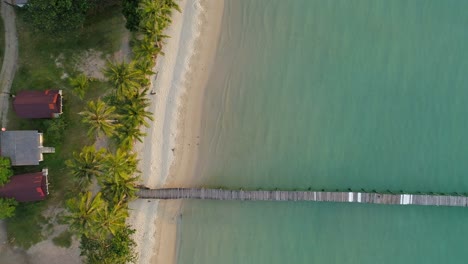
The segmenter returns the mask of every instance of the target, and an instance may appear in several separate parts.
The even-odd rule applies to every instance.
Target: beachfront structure
[[[137,193],[138,197],[144,199],[188,199],[217,200],[263,201],[300,201],[323,202],[355,203],[374,204],[397,205],[409,205],[442,206],[468,207],[468,196],[459,194],[452,194],[448,195],[438,194],[427,194],[393,193],[363,192],[317,191],[303,191],[259,190],[255,191],[241,190],[212,189],[196,188],[163,188],[161,189],[140,189]]]
[[[0,156],[7,157],[11,159],[11,163],[13,166],[32,165],[39,165],[39,162],[43,160],[43,153],[55,153],[55,148],[43,146],[43,134],[38,132],[37,130],[29,130],[27,131],[4,131],[0,132]]]
[[[23,118],[58,118],[62,113],[62,90],[46,90],[44,91],[22,91],[17,94],[14,98],[13,103],[13,108],[17,115]]]
[[[0,188],[0,197],[5,198],[13,198],[20,202],[25,202],[40,201],[45,199],[49,193],[48,188],[48,170],[43,168],[42,172],[30,173],[12,176],[9,182]]]
[[[13,4],[14,4],[19,7],[24,7],[28,2],[28,0],[13,0]]]

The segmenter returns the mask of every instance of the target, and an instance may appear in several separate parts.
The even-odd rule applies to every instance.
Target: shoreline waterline
[[[196,147],[200,126],[204,87],[208,78],[214,58],[223,12],[223,1],[209,2],[204,0],[196,1],[184,0],[179,2],[182,12],[174,12],[172,16],[172,23],[164,34],[169,36],[163,48],[164,56],[158,56],[154,70],[157,74],[151,78],[151,87],[157,93],[153,95],[150,110],[154,115],[154,120],[149,128],[145,128],[146,135],[142,143],[138,143],[135,147],[135,151],[139,154],[140,161],[139,168],[142,173],[140,184],[151,188],[176,185],[186,185],[192,177],[197,157],[197,151]],[[180,202],[176,201],[168,202],[150,201],[139,199],[130,204],[131,212],[129,223],[136,231],[134,238],[137,244],[137,250],[139,257],[139,263],[176,263],[177,227],[179,216]]]

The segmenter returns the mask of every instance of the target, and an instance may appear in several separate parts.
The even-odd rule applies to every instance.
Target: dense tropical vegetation
[[[3,219],[8,218],[14,216],[15,209],[18,204],[14,199],[12,199],[0,198],[0,219]],[[10,177],[14,174],[13,173],[11,166],[11,160],[8,158],[4,157],[0,157],[0,186],[2,186],[10,181]]]
[[[114,91],[106,97],[88,102],[86,108],[81,112],[82,122],[88,126],[88,136],[98,139],[104,137],[114,140],[105,148],[97,150],[94,146],[85,146],[80,153],[73,153],[73,158],[65,162],[82,190],[82,194],[67,201],[68,212],[65,217],[74,233],[81,237],[81,253],[88,263],[127,263],[136,261],[135,242],[130,238],[134,231],[125,224],[125,220],[128,216],[128,202],[135,198],[139,176],[137,155],[132,150],[135,141],[142,141],[144,134],[140,129],[144,126],[149,127],[149,121],[153,120],[152,113],[146,110],[149,105],[148,90],[156,56],[160,53],[164,29],[169,25],[172,10],[180,10],[174,0],[123,0],[123,12],[127,19],[127,25],[134,33],[133,61],[127,62],[108,62],[104,74]],[[87,79],[78,76],[72,79],[70,83],[79,99],[83,97],[87,89]],[[99,192],[94,193],[88,190],[93,178],[97,179]]]
[[[18,204],[18,203],[15,199],[1,198],[0,199],[0,219],[3,219],[11,217],[14,215],[16,207]]]
[[[10,178],[13,174],[13,172],[11,166],[11,162],[9,158],[4,157],[0,157],[0,186],[4,185],[5,183],[9,182]]]
[[[45,203],[19,204],[16,214],[8,224],[13,234],[12,239],[26,248],[42,239],[41,234],[31,239],[32,230],[40,230],[42,223],[49,221],[42,214],[51,199],[56,200],[54,206],[65,200],[67,211],[63,217],[70,225],[70,229],[81,241],[81,253],[87,263],[131,263],[136,262],[135,243],[132,239],[133,230],[124,223],[128,215],[128,202],[135,198],[139,176],[137,155],[133,152],[134,142],[142,140],[145,135],[140,128],[151,125],[152,115],[147,109],[150,104],[148,92],[156,57],[160,54],[165,35],[164,30],[170,23],[171,13],[179,8],[174,0],[30,0],[27,8],[19,10],[20,42],[20,65],[12,90],[24,87],[69,87],[73,96],[65,97],[68,110],[59,120],[18,121],[17,129],[39,129],[45,132],[46,141],[58,149],[56,156],[49,155],[44,162],[56,172],[69,177],[51,177],[51,186],[57,191]],[[71,61],[75,52],[105,45],[109,55],[116,50],[112,47],[112,36],[107,36],[108,19],[102,28],[96,30],[96,21],[89,20],[98,18],[92,14],[99,12],[110,12],[104,7],[116,2],[121,2],[128,28],[133,32],[132,47],[133,61],[109,61],[104,73],[107,82],[90,79],[65,63],[65,68],[58,67],[57,62],[60,52]],[[12,216],[18,203],[12,199],[0,199],[0,218]],[[57,240],[64,240],[69,246],[70,234],[65,233]],[[88,129],[88,137],[82,136],[83,126]],[[68,79],[60,77],[66,72],[74,76]],[[15,169],[15,173],[29,170],[25,169]],[[86,101],[84,109],[80,109],[82,101]],[[93,146],[91,139],[100,141]],[[111,86],[112,92],[104,91]],[[107,38],[98,38],[99,33]],[[34,34],[38,30],[45,33]]]
[[[88,13],[104,8],[117,0],[29,0],[28,5],[26,5],[27,19],[34,27],[36,29],[45,32],[51,33],[70,32],[81,28],[85,22]]]

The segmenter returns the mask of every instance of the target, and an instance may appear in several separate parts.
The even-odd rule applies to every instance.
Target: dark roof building
[[[43,153],[54,153],[56,149],[49,147],[43,147],[43,134],[35,130],[29,131],[4,131],[0,132],[0,155],[4,157],[10,157],[12,166],[29,165],[39,165],[39,162],[43,160]]]
[[[22,91],[17,94],[14,99],[13,103],[13,107],[17,115],[23,118],[55,118],[59,117],[62,112],[62,90],[47,90],[43,91]]]
[[[20,202],[27,202],[44,200],[47,196],[49,194],[48,189],[48,170],[43,168],[42,172],[31,173],[12,176],[9,183],[5,184],[4,186],[0,187],[0,197],[7,198],[13,198]]]

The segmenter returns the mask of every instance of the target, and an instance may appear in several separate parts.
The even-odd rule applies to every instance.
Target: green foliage
[[[99,222],[99,212],[106,209],[107,204],[101,197],[101,193],[96,194],[94,198],[89,190],[88,192],[80,194],[78,197],[72,198],[66,201],[68,213],[64,218],[69,225],[71,230],[77,234],[95,238],[96,237],[105,237],[106,234],[103,229]]]
[[[70,169],[72,174],[75,178],[78,183],[82,188],[86,188],[91,182],[93,177],[100,176],[103,172],[103,163],[105,156],[106,152],[104,149],[96,150],[94,146],[84,146],[80,153],[73,152],[73,159],[67,160],[66,163],[67,167]]]
[[[16,209],[14,216],[6,220],[7,225],[8,235],[9,241],[13,241],[16,245],[20,246],[25,249],[26,249],[44,239],[42,232],[37,232],[42,229],[42,225],[47,225],[47,220],[42,215],[42,211],[44,208],[45,202],[37,202],[35,203],[19,203]]]
[[[29,0],[26,10],[28,20],[33,26],[35,28],[41,31],[48,32],[58,32],[73,31],[82,27],[86,18],[87,12],[90,6],[88,0]]]
[[[141,0],[122,0],[122,12],[126,19],[126,28],[133,32],[134,32],[138,31],[139,23],[140,25],[141,15],[138,11],[138,7]]]
[[[51,146],[58,146],[62,144],[63,143],[67,126],[66,116],[62,114],[60,118],[59,118],[44,120],[42,125],[45,129],[44,128],[45,132],[44,134],[46,143]]]
[[[109,201],[119,201],[124,198],[134,198],[136,193],[136,187],[138,178],[133,175],[137,172],[137,155],[122,149],[118,149],[114,154],[108,154],[104,162],[104,172],[98,179],[100,184],[105,198]]]
[[[69,83],[73,90],[72,89],[72,93],[73,93],[82,100],[84,99],[85,94],[89,88],[89,81],[87,77],[83,74],[79,74],[79,75],[75,77],[71,77],[69,80]]]
[[[137,257],[135,250],[136,244],[132,239],[131,236],[135,231],[127,226],[117,232],[111,237],[105,239],[99,240],[90,239],[84,236],[82,238],[80,247],[81,251],[81,255],[86,257],[85,263],[92,264],[117,264],[136,263]]]
[[[18,203],[15,199],[9,198],[0,198],[0,219],[2,219],[9,218],[14,216],[16,207],[18,204]]]
[[[11,161],[9,158],[5,157],[0,157],[0,186],[2,186],[6,183],[9,182],[10,178],[13,174],[13,172],[11,168]]]
[[[114,63],[108,62],[106,69],[104,71],[104,75],[108,78],[110,82],[116,89],[116,94],[118,99],[122,99],[133,96],[138,93],[141,86],[140,82],[145,76],[136,68],[134,63],[124,63],[126,62],[118,63]]]
[[[104,135],[109,136],[114,135],[115,129],[119,126],[116,122],[119,116],[115,112],[115,106],[109,106],[99,99],[96,101],[90,101],[87,105],[85,111],[78,113],[83,117],[82,122],[89,125],[88,136],[95,134],[98,136]]]
[[[13,111],[9,111],[8,116],[10,130],[23,130],[38,129],[44,132],[45,141],[47,145],[56,147],[56,154],[46,155],[43,165],[49,167],[51,195],[45,201],[30,203],[21,203],[16,207],[15,216],[6,220],[9,240],[15,246],[26,248],[41,241],[48,232],[41,232],[48,223],[42,214],[45,208],[61,208],[67,198],[77,196],[80,192],[69,171],[64,164],[66,159],[70,159],[73,152],[79,152],[82,147],[91,143],[90,139],[85,135],[86,125],[80,122],[81,118],[78,112],[82,111],[83,103],[76,97],[71,95],[71,90],[67,79],[61,79],[63,72],[76,74],[76,58],[88,50],[92,49],[102,52],[104,56],[111,55],[120,48],[122,32],[125,22],[118,8],[106,8],[98,15],[89,16],[83,29],[71,32],[58,34],[52,33],[37,33],[31,24],[27,23],[28,17],[28,12],[17,8],[17,30],[20,46],[18,68],[11,90],[16,93],[24,89],[36,89],[41,90],[47,87],[62,87],[65,95],[64,100],[64,112],[59,119],[49,120],[35,120],[19,119]],[[86,101],[95,99],[102,95],[109,86],[103,83],[92,81],[90,90],[85,95]],[[14,167],[15,174],[20,173],[35,172],[41,169],[36,166]],[[59,55],[63,55],[63,69],[56,66],[55,62]],[[65,122],[65,129],[60,132],[52,127],[60,126],[54,122]],[[93,0],[101,6],[101,2],[108,2],[116,0]]]
[[[72,242],[72,233],[68,231],[64,231],[56,237],[55,236],[52,240],[55,245],[65,248],[69,248],[71,246]]]
[[[127,205],[125,202],[125,197],[121,197],[123,198],[110,206],[106,207],[106,209],[99,212],[99,221],[101,226],[107,231],[111,234],[115,236],[117,232],[125,227],[125,223],[126,219],[129,215]]]

